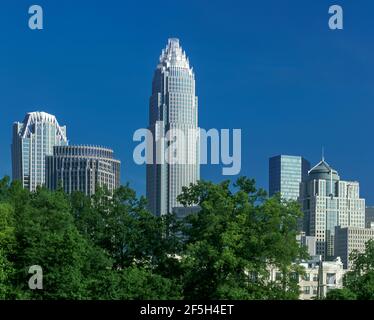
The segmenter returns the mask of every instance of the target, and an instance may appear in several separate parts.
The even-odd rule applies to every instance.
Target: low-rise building
[[[304,267],[305,271],[305,275],[299,277],[300,297],[301,300],[309,300],[314,299],[318,296],[319,292],[322,297],[326,297],[327,292],[334,289],[341,289],[343,286],[343,277],[345,273],[341,259],[339,257],[332,261],[321,261],[320,256],[316,256],[310,260],[299,264]],[[321,279],[318,278],[321,276]]]
[[[335,235],[335,239],[336,255],[341,257],[344,265],[344,268],[349,269],[353,266],[350,260],[350,256],[353,251],[364,252],[366,244],[369,240],[374,240],[374,228],[367,228],[345,227],[347,228],[336,227]]]
[[[346,271],[343,267],[343,263],[339,257],[333,261],[322,261],[320,256],[314,256],[309,260],[300,262],[299,264],[304,270],[304,274],[294,274],[297,278],[300,291],[299,299],[304,300],[310,300],[315,299],[318,297],[326,297],[327,292],[334,289],[341,289],[343,286],[343,277]],[[269,268],[270,276],[270,281],[281,281],[282,275],[280,271],[276,268]]]

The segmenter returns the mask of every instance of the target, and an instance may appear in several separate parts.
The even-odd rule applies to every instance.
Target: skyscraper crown
[[[165,49],[163,49],[160,58],[160,62],[159,67],[163,66],[167,67],[174,66],[190,69],[189,61],[187,57],[185,52],[180,45],[179,39],[177,38],[169,38],[168,43]]]
[[[330,166],[323,158],[319,163],[310,170],[308,174],[309,175],[309,179],[317,179],[315,180],[321,179],[328,180],[332,178],[332,179],[337,181],[340,180],[339,176],[337,171]]]
[[[55,116],[47,113],[45,112],[41,112],[37,111],[35,112],[31,112],[27,113],[23,122],[22,126],[22,130],[20,134],[23,138],[28,137],[32,132],[33,134],[35,129],[32,125],[38,122],[50,123],[51,124],[55,125],[57,130],[57,135],[59,135],[63,141],[67,141],[66,132],[66,128],[60,126]]]

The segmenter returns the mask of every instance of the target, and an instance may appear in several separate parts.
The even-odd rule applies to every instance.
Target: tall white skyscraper
[[[309,171],[308,175],[303,181],[300,186],[300,202],[304,215],[304,228],[307,235],[316,237],[316,254],[321,255],[326,259],[330,259],[334,257],[335,226],[365,228],[365,199],[360,198],[358,182],[344,181],[340,180],[339,173],[322,159],[318,164]]]
[[[12,172],[13,180],[18,180],[22,182],[23,187],[31,191],[35,191],[37,186],[45,185],[45,156],[53,154],[53,147],[67,145],[66,127],[58,124],[56,117],[44,112],[32,112],[27,114],[23,122],[18,122],[14,123],[13,128],[12,157]]]
[[[180,207],[176,197],[182,192],[182,187],[195,183],[199,180],[200,171],[199,158],[200,144],[198,138],[198,101],[195,91],[195,76],[185,52],[183,51],[178,39],[172,37],[168,42],[167,47],[163,50],[153,78],[152,95],[150,99],[149,120],[149,129],[153,135],[153,164],[147,164],[147,197],[150,211],[156,215],[162,215],[172,212],[173,208]],[[187,139],[182,139],[181,134]],[[174,162],[170,161],[174,157]],[[165,160],[169,159],[169,163]]]

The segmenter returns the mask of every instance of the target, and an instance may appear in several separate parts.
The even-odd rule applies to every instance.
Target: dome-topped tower
[[[341,179],[340,178],[337,171],[332,168],[323,158],[321,161],[308,172],[308,176],[309,180],[318,180],[320,179],[329,180],[332,178],[333,181],[338,181]]]
[[[360,189],[359,182],[355,181],[345,181],[340,179],[338,172],[329,165],[322,155],[322,160],[308,172],[308,177],[301,182],[300,187],[300,194],[299,201],[304,215],[303,226],[302,230],[305,231],[307,236],[311,236],[316,238],[316,255],[320,255],[326,260],[331,260],[336,256],[335,245],[335,233],[338,226],[343,228],[350,227],[365,228],[365,199],[360,198]]]

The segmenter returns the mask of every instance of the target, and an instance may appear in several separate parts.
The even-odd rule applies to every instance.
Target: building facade
[[[269,159],[269,195],[272,196],[277,193],[280,193],[282,199],[288,200],[292,200],[297,201],[299,196],[300,186],[303,177],[306,177],[310,168],[310,164],[307,160],[299,156],[279,155]]]
[[[172,212],[175,207],[181,207],[176,198],[182,191],[182,187],[198,182],[200,174],[200,162],[199,157],[200,147],[198,131],[198,101],[195,91],[195,75],[187,57],[180,44],[178,39],[173,38],[168,40],[167,48],[162,51],[159,63],[154,74],[152,88],[152,95],[150,99],[149,118],[149,129],[153,136],[151,141],[147,140],[147,151],[152,156],[146,155],[152,159],[152,163],[147,165],[147,198],[150,211],[156,215],[163,215]]]
[[[311,258],[311,260],[299,264],[304,267],[305,275],[299,277],[300,297],[301,300],[311,300],[319,296],[320,297],[324,298],[330,290],[339,289],[343,288],[343,279],[345,272],[342,261],[339,257],[332,261],[320,261],[319,255]]]
[[[343,264],[340,258],[337,258],[332,261],[322,261],[321,256],[313,256],[308,260],[297,263],[303,269],[303,274],[295,273],[291,274],[298,283],[300,291],[299,299],[304,300],[311,300],[318,297],[321,298],[326,297],[327,292],[334,289],[341,289],[343,286],[343,278],[346,271],[343,267]],[[282,282],[282,273],[276,266],[268,267],[269,275],[269,280],[273,282]]]
[[[346,227],[344,228],[340,227],[336,227],[335,242],[335,255],[340,256],[344,265],[345,269],[351,269],[352,265],[350,258],[351,253],[356,250],[359,252],[365,252],[365,247],[366,243],[370,240],[374,240],[374,229],[368,228]]]
[[[348,226],[361,228],[365,228],[365,200],[360,197],[359,182],[341,181],[337,171],[328,165],[324,159],[309,171],[307,178],[300,184],[300,202],[304,215],[304,230],[308,236],[316,237],[316,251],[317,255],[322,255],[325,260],[333,259],[335,255],[334,250],[335,226],[348,227]]]
[[[365,222],[366,228],[374,228],[374,207],[370,206],[367,206],[365,210]]]
[[[316,254],[316,238],[312,236],[306,236],[305,232],[301,232],[296,236],[296,240],[298,241],[300,245],[306,247],[308,255],[310,256],[315,256]]]
[[[53,146],[63,146],[68,144],[65,126],[60,126],[55,116],[49,114],[44,112],[32,112],[27,114],[23,122],[16,122],[13,126],[12,153],[12,176],[13,180],[19,180],[25,189],[32,191],[36,190],[37,186],[41,186],[45,184],[45,156],[53,154]]]
[[[89,146],[58,146],[53,148],[53,156],[46,156],[46,185],[50,190],[55,190],[61,185],[66,193],[70,193],[78,191],[88,195],[93,195],[98,187],[106,187],[111,193],[120,186],[120,161],[114,158],[113,150],[101,147]]]

